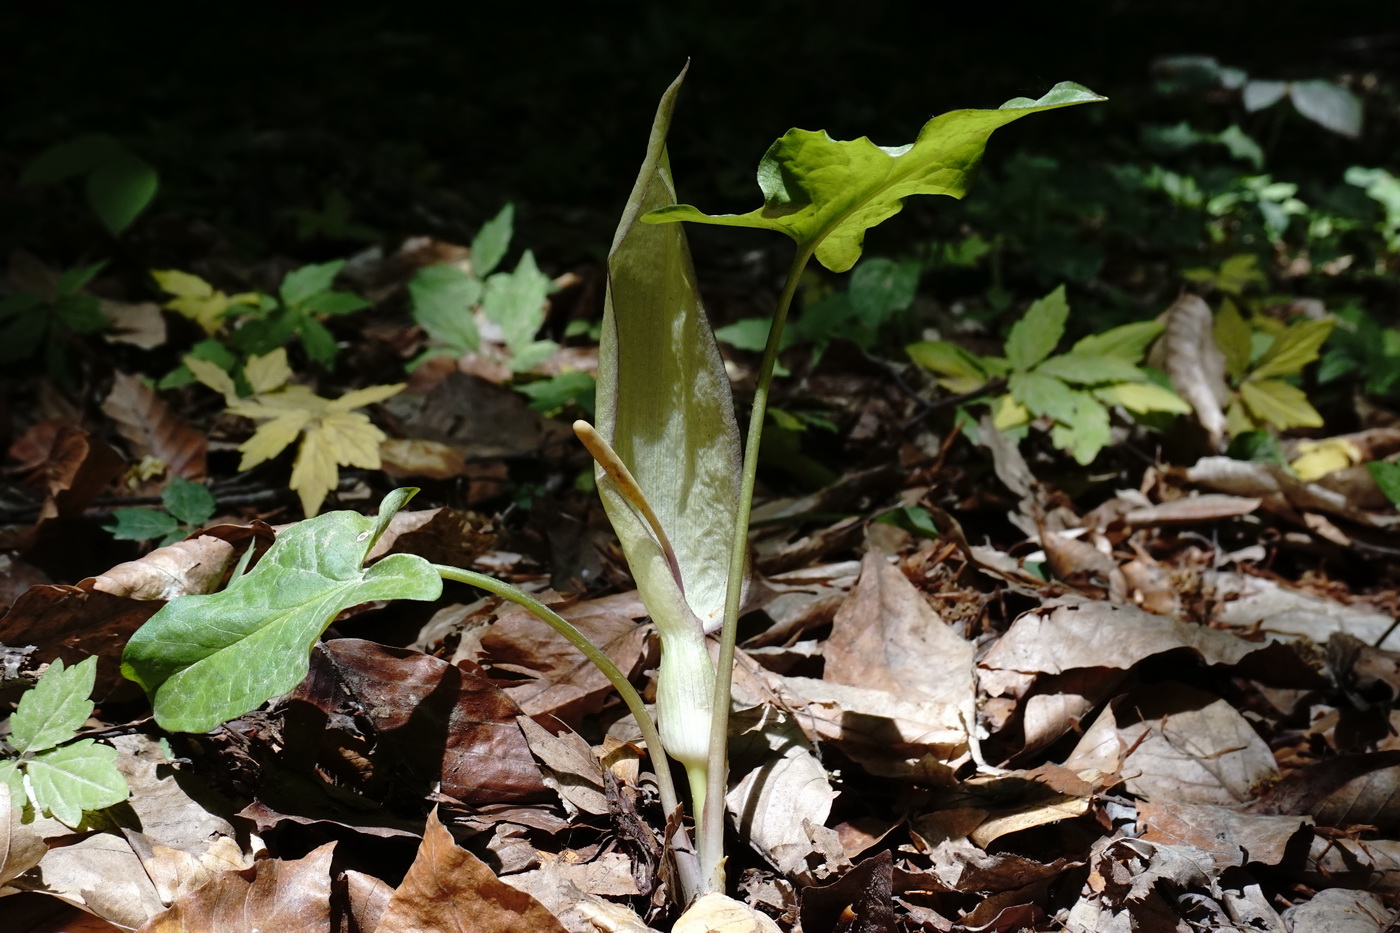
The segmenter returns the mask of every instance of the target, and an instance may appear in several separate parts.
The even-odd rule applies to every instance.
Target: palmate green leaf
[[[990,375],[982,359],[959,346],[945,341],[927,341],[906,346],[906,351],[912,360],[925,368],[941,375],[940,384],[952,391],[960,393],[974,391],[989,380]]]
[[[1333,330],[1335,319],[1328,317],[1316,320],[1303,320],[1292,324],[1280,334],[1259,361],[1248,378],[1252,381],[1278,376],[1296,375],[1309,363],[1317,359],[1321,347]]]
[[[1108,410],[1088,393],[1076,392],[1074,396],[1075,411],[1073,421],[1057,423],[1052,429],[1052,441],[1057,448],[1069,452],[1080,465],[1090,464],[1110,439],[1110,420]]]
[[[116,767],[117,750],[89,739],[83,739],[44,752],[23,764],[34,805],[69,826],[78,827],[85,811],[95,811],[127,800],[130,790],[123,775]]]
[[[1088,356],[1072,352],[1047,359],[1034,368],[1036,372],[1052,376],[1074,385],[1091,385],[1124,382],[1140,382],[1146,379],[1144,372],[1127,359],[1110,356]]]
[[[163,503],[172,515],[180,521],[190,525],[200,525],[211,517],[216,507],[216,499],[206,486],[178,477],[174,477],[161,495]]]
[[[1293,427],[1320,427],[1323,423],[1322,417],[1308,401],[1305,392],[1280,379],[1250,380],[1240,385],[1240,396],[1249,413],[1259,422],[1266,422],[1281,430]]]
[[[646,157],[623,214],[608,259],[608,291],[600,340],[596,398],[598,431],[630,469],[673,546],[687,606],[705,627],[717,627],[723,619],[730,551],[740,493],[740,443],[728,376],[700,300],[683,226],[637,223],[644,213],[675,204],[676,196],[664,143],[683,74],[664,93],[651,132]],[[600,494],[652,615],[663,613],[669,597],[659,579],[652,598],[642,578],[656,567],[656,543],[611,483],[599,482]]]
[[[482,225],[470,246],[471,267],[473,275],[480,279],[484,279],[494,271],[506,254],[513,232],[513,220],[514,208],[512,203],[507,203],[497,215]]]
[[[1069,310],[1064,287],[1063,284],[1048,295],[1033,302],[1023,317],[1011,327],[1005,346],[1005,353],[1013,371],[1025,371],[1048,357],[1062,338]]]
[[[1073,423],[1078,408],[1077,393],[1061,380],[1034,371],[1029,373],[1019,372],[1011,374],[1008,384],[1012,398],[1036,416],[1047,416],[1062,422]]]
[[[1165,323],[1158,321],[1142,321],[1116,327],[1102,333],[1084,337],[1073,345],[1069,353],[1078,356],[1112,357],[1133,362],[1141,361],[1149,345],[1165,330]]]
[[[1031,113],[1106,99],[1074,82],[1061,82],[1039,100],[1013,99],[995,110],[960,110],[942,114],[926,123],[913,144],[897,147],[879,147],[865,137],[848,141],[833,140],[825,131],[790,130],[773,144],[759,163],[758,178],[765,206],[743,215],[708,215],[689,205],[662,206],[643,219],[649,223],[688,221],[776,230],[790,236],[801,248],[814,249],[817,260],[834,273],[849,270],[861,256],[865,232],[902,210],[902,198],[919,194],[962,197],[971,185],[988,138],[998,128]]]
[[[90,698],[95,682],[97,658],[91,657],[66,670],[62,659],[56,659],[39,679],[38,683],[21,697],[17,708],[10,720],[10,745],[21,754],[43,751],[71,738],[90,716],[94,706]]]
[[[481,302],[483,286],[481,280],[450,264],[440,264],[420,269],[408,284],[415,320],[434,339],[462,355],[477,350],[481,339],[473,317],[474,308]]]
[[[179,521],[173,515],[153,509],[145,508],[124,508],[113,510],[112,521],[104,527],[115,540],[143,541],[164,539],[166,536],[179,531]]]
[[[498,272],[486,280],[482,305],[486,317],[501,328],[507,347],[514,353],[521,352],[530,345],[543,324],[546,314],[546,300],[553,287],[552,280],[539,270],[532,251],[526,250],[513,272]]]
[[[253,709],[270,698],[290,691],[307,673],[310,647],[341,610],[376,599],[435,599],[441,594],[442,580],[429,562],[415,555],[393,554],[366,568],[363,561],[394,515],[418,490],[397,489],[384,499],[377,518],[346,511],[331,512],[297,524],[282,533],[252,572],[236,577],[222,593],[181,597],[167,604],[130,639],[122,658],[122,673],[142,686],[151,697],[157,723],[172,731],[204,732]]]

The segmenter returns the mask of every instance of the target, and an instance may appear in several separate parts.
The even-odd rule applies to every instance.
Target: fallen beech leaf
[[[100,657],[94,696],[101,701],[115,690],[130,692],[131,684],[121,677],[118,662],[123,648],[133,633],[161,608],[161,602],[127,598],[84,587],[53,584],[32,587],[18,598],[0,622],[0,645],[36,645],[36,656],[45,660],[60,658],[68,665],[74,665],[93,655]]]
[[[1400,829],[1400,752],[1389,751],[1362,755],[1354,755],[1331,759],[1294,771],[1274,786],[1250,808],[1255,812],[1314,816],[1320,826],[1341,827],[1353,825],[1372,825],[1383,833],[1393,834]]]
[[[983,690],[992,695],[1021,695],[1038,676],[1059,674],[1076,669],[1093,668],[1128,669],[1148,657],[1183,648],[1189,649],[1209,665],[1235,665],[1256,654],[1270,659],[1268,674],[1280,678],[1301,676],[1307,671],[1295,658],[1292,668],[1283,661],[1291,652],[1281,646],[1249,642],[1230,633],[1149,613],[1136,607],[1100,601],[1064,599],[1022,614],[981,660],[979,678]]]
[[[515,933],[568,933],[558,919],[533,897],[499,880],[487,865],[470,852],[457,846],[450,832],[440,823],[436,809],[430,813],[417,857],[381,915],[377,933]]]
[[[129,452],[137,461],[149,455],[166,463],[168,475],[199,482],[206,476],[207,437],[189,426],[154,390],[138,377],[116,372],[110,393],[102,404],[102,411],[115,422],[117,430],[129,444]]]
[[[1137,805],[1138,823],[1142,831],[1140,838],[1159,844],[1195,847],[1208,852],[1218,867],[1223,868],[1255,862],[1273,866],[1282,863],[1289,843],[1311,822],[1300,816],[1279,816],[1244,813],[1232,808],[1213,805],[1194,804],[1173,800],[1165,803],[1139,801]]]
[[[743,903],[720,893],[713,892],[701,896],[685,911],[672,928],[673,933],[781,933],[780,929],[773,920]]]
[[[296,931],[300,933],[331,933],[331,867],[334,843],[327,843],[296,861],[273,859],[262,860],[246,871],[226,873],[198,890],[177,900],[169,909],[151,918],[137,933],[207,933],[217,930],[256,931]]]
[[[1136,527],[1170,524],[1193,524],[1241,516],[1252,513],[1261,505],[1261,499],[1217,494],[1206,494],[1193,496],[1147,507],[1133,509],[1125,514],[1124,519],[1130,525]]]
[[[576,733],[568,731],[556,736],[523,714],[516,719],[529,744],[531,752],[541,761],[545,783],[554,789],[566,803],[586,813],[600,815],[609,813],[609,805],[603,785],[602,769],[599,759],[593,755],[592,748]]]
[[[345,923],[339,933],[373,933],[378,929],[383,913],[392,897],[394,889],[387,883],[371,875],[348,869],[344,874],[347,907]]]
[[[1375,644],[1385,635],[1387,640],[1380,646],[1400,651],[1400,629],[1393,630],[1394,615],[1370,608],[1363,604],[1350,605],[1296,588],[1281,585],[1273,580],[1252,574],[1224,572],[1207,572],[1201,581],[1217,598],[1217,620],[1227,624],[1293,638],[1307,638],[1319,644],[1325,643],[1333,633],[1343,632],[1369,644]]]
[[[12,806],[8,785],[0,782],[0,889],[11,880],[37,865],[49,849],[40,834],[31,826],[22,822],[22,809]]]
[[[501,880],[532,896],[551,912],[570,933],[657,933],[647,926],[635,912],[622,905],[581,889],[568,877],[543,869],[509,875]],[[560,866],[559,861],[546,866]]]
[[[1252,800],[1258,788],[1279,775],[1272,753],[1247,720],[1227,702],[1190,686],[1166,683],[1147,688],[1113,701],[1086,731],[1064,766],[1076,772],[1092,768],[1108,774],[1128,774],[1123,784],[1132,793],[1157,803],[1180,802],[1230,805]]]
[[[64,424],[59,426],[39,467],[39,474],[35,483],[46,493],[46,500],[41,510],[39,525],[54,518],[75,517],[123,471],[125,463],[118,453],[107,444],[75,426]]]
[[[55,846],[43,857],[39,871],[11,880],[10,885],[17,890],[42,892],[90,912],[125,929],[139,928],[164,908],[154,885],[148,876],[140,860],[123,838],[107,833],[95,833],[68,845]]]
[[[532,718],[547,713],[576,728],[586,716],[598,712],[613,694],[610,682],[572,644],[530,613],[512,607],[504,611],[482,637],[481,644],[488,666],[525,675],[532,679],[506,688],[507,694]],[[555,608],[612,659],[625,674],[633,673],[643,661],[649,629],[603,604],[583,603]]]
[[[152,302],[128,303],[99,298],[99,307],[103,315],[110,321],[112,328],[102,336],[104,340],[113,344],[125,344],[148,350],[163,345],[167,339],[167,327],[159,307]]]
[[[835,615],[832,632],[826,644],[824,679],[833,683],[885,691],[910,699],[915,697],[964,707],[971,717],[975,691],[974,646],[948,627],[931,607],[922,593],[876,549],[870,550],[863,559],[861,573],[854,590]]]
[[[1181,296],[1166,312],[1166,329],[1159,344],[1165,360],[1157,361],[1155,350],[1151,362],[1165,369],[1177,393],[1191,405],[1215,449],[1221,449],[1226,432],[1225,407],[1229,400],[1229,391],[1225,381],[1226,360],[1215,340],[1213,316],[1209,307],[1199,296],[1186,294]]]

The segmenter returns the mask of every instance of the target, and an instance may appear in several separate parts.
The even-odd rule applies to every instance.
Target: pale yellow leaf
[[[215,291],[210,284],[198,276],[178,270],[151,270],[151,274],[161,289],[169,294],[179,297],[204,298],[214,295]]]
[[[1256,419],[1267,422],[1280,429],[1295,427],[1320,427],[1323,423],[1321,416],[1308,401],[1306,395],[1299,389],[1281,380],[1268,379],[1259,381],[1250,380],[1241,385],[1240,392],[1244,403]]]
[[[1030,411],[1009,394],[1002,397],[996,411],[994,422],[995,427],[999,430],[1007,430],[1027,424],[1031,418]]]
[[[406,387],[404,383],[390,385],[370,386],[349,392],[332,402],[329,407],[331,411],[344,412],[367,405],[382,401],[400,392]]]
[[[238,402],[236,388],[232,377],[215,363],[188,355],[181,360],[199,382],[221,394],[230,406]]]
[[[255,394],[269,393],[287,383],[293,374],[288,364],[285,348],[278,348],[267,354],[250,357],[244,367],[244,375]]]
[[[290,412],[260,425],[252,436],[238,448],[243,455],[239,468],[240,472],[245,471],[279,454],[295,440],[311,417],[306,412]]]
[[[305,514],[308,518],[316,515],[327,494],[338,486],[338,470],[335,451],[324,432],[312,429],[303,440],[291,474],[289,486],[297,492],[302,502]]]
[[[1299,455],[1293,459],[1290,465],[1299,478],[1307,482],[1311,482],[1337,470],[1346,468],[1362,461],[1363,455],[1358,446],[1353,442],[1344,438],[1332,438],[1316,442],[1304,441],[1298,443]]]
[[[319,425],[308,431],[308,438],[312,432],[321,436],[326,444],[334,453],[337,463],[367,469],[378,469],[380,465],[379,446],[387,437],[361,412],[327,414],[321,419]]]
[[[279,391],[229,403],[228,409],[231,413],[254,419],[263,419],[279,417],[290,412],[299,412],[311,417],[318,417],[327,411],[331,401],[317,395],[305,386],[293,385]]]

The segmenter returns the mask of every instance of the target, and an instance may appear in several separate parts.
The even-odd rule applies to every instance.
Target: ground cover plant
[[[1383,930],[1394,912],[1394,562],[1397,432],[1390,423],[1389,325],[1374,314],[1375,268],[1390,261],[1382,199],[1345,180],[1375,211],[1339,233],[1306,188],[1230,167],[1261,119],[1317,121],[1311,84],[1232,131],[1205,125],[1179,153],[1215,152],[1221,162],[1167,177],[1202,242],[1164,241],[1126,275],[1089,259],[1124,255],[1123,228],[1064,212],[1062,159],[1022,154],[997,162],[962,207],[991,131],[1028,114],[1101,99],[1079,86],[936,117],[904,148],[791,130],[760,161],[761,209],[713,216],[678,202],[666,144],[679,82],[667,91],[605,264],[571,273],[513,228],[525,213],[493,199],[465,248],[423,237],[338,258],[313,251],[241,272],[221,262],[171,257],[70,288],[103,322],[59,341],[82,350],[63,382],[17,386],[6,498],[0,656],[4,812],[0,891],[21,928],[59,928],[81,909],[95,928],[158,930],[229,926],[233,911],[259,929],[874,930],[1326,929],[1347,915]],[[708,283],[728,226],[786,233],[738,301]],[[890,256],[862,256],[884,231],[933,205],[958,219]],[[320,230],[349,229],[347,202],[326,198]],[[1035,236],[1012,234],[1018,199],[1033,195]],[[1102,103],[1028,124],[1091,120]],[[700,223],[716,229],[695,258],[686,242]],[[37,350],[21,361],[35,381],[50,367]]]

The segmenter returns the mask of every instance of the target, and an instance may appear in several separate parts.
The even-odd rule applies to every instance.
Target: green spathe
[[[600,339],[597,379],[597,430],[629,469],[673,546],[685,606],[706,629],[718,628],[722,617],[740,484],[740,441],[727,374],[700,302],[683,226],[638,224],[641,215],[676,203],[675,192],[664,143],[682,77],[669,87],[658,108],[644,162],[618,228],[608,260],[608,291]],[[670,619],[677,616],[674,593],[648,592],[645,568],[657,566],[656,544],[645,524],[635,521],[630,503],[609,483],[600,482],[600,495],[664,641]]]
[[[777,230],[810,249],[824,266],[837,273],[849,270],[860,257],[865,232],[902,210],[902,199],[915,194],[963,196],[971,184],[990,134],[998,128],[1031,113],[1106,99],[1074,82],[1060,82],[1039,100],[1015,98],[995,110],[957,110],[938,116],[926,123],[914,144],[898,147],[879,147],[865,137],[848,141],[833,140],[825,131],[790,130],[772,145],[759,164],[758,179],[765,201],[764,207],[743,215],[708,215],[687,204],[658,208],[643,219],[651,223],[689,221]]]
[[[344,511],[327,513],[284,530],[253,571],[234,578],[226,589],[216,594],[183,596],[165,606],[130,639],[122,657],[122,674],[141,685],[151,697],[157,723],[172,731],[204,732],[294,688],[307,673],[310,647],[341,610],[377,599],[435,600],[441,594],[442,581],[434,567],[420,556],[393,554],[366,568],[364,560],[393,517],[418,490],[407,487],[387,495],[375,518]]]

